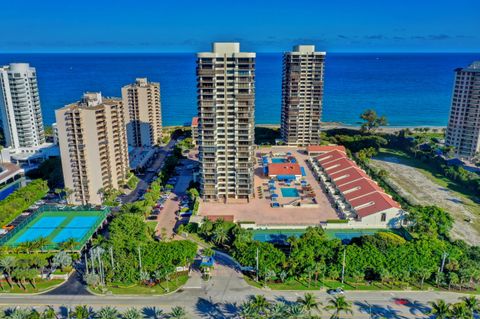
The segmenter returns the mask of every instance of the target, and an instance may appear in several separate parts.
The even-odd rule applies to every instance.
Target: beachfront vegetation
[[[375,110],[371,109],[366,109],[360,116],[360,117],[364,122],[361,126],[361,131],[368,132],[373,132],[381,126],[385,126],[388,122],[386,117],[384,116],[378,116],[377,112]]]
[[[260,127],[256,126],[255,129],[255,144],[258,145],[275,145],[276,139],[280,139],[281,137],[280,129],[277,127],[278,128],[270,127]]]
[[[153,239],[142,216],[138,214],[126,213],[119,213],[109,225],[109,237],[101,239],[89,253],[91,261],[89,272],[98,276],[85,278],[93,288],[102,289],[106,287],[118,288],[134,285],[143,285],[151,287],[156,285],[160,285],[167,291],[175,285],[168,285],[171,280],[177,282],[184,273],[176,271],[176,267],[188,266],[192,262],[197,250],[196,244],[190,241],[184,241],[158,242]]]
[[[299,238],[293,237],[289,238],[287,247],[278,247],[272,244],[253,240],[250,231],[241,228],[234,223],[221,221],[212,222],[205,220],[197,232],[200,237],[232,255],[242,265],[256,271],[258,255],[258,278],[261,284],[270,286],[300,283],[307,289],[320,286],[332,281],[342,281],[342,269],[345,264],[343,280],[350,288],[380,285],[389,289],[410,287],[421,290],[425,285],[466,290],[474,290],[480,281],[480,248],[467,246],[462,242],[452,242],[448,240],[448,217],[447,213],[434,207],[425,207],[411,216],[413,237],[410,241],[394,234],[380,232],[376,234],[355,238],[346,245],[337,239],[329,239],[321,228],[310,228]],[[195,231],[196,227],[186,227],[183,229]],[[444,267],[439,271],[443,262]],[[423,230],[429,228],[428,233]],[[438,225],[445,222],[444,226]]]
[[[90,319],[94,318],[101,319],[137,319],[146,318],[165,319],[169,318],[174,319],[186,319],[191,317],[183,307],[173,307],[170,312],[167,312],[162,309],[155,307],[147,307],[139,309],[133,307],[129,308],[122,312],[116,308],[111,306],[106,306],[97,310],[85,305],[77,305],[69,311],[65,312],[60,309],[56,310],[53,306],[47,306],[42,310],[38,310],[34,308],[25,308],[17,307],[9,309],[0,310],[0,318],[25,319],[39,318],[44,319],[59,319],[63,318],[68,319],[72,318],[79,319]]]
[[[43,198],[47,193],[49,189],[46,180],[38,179],[33,181],[22,188],[20,188],[15,191],[6,198],[0,202],[0,226],[4,226],[10,222],[27,209],[37,201]]]

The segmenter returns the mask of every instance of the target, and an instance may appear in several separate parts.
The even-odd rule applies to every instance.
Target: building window
[[[381,216],[381,222],[385,222],[386,220],[386,213],[382,213]]]

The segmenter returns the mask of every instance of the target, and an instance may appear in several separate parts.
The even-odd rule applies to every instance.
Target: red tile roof
[[[337,150],[341,151],[345,153],[346,152],[346,148],[344,146],[340,145],[310,145],[308,146],[307,147],[307,152],[310,153],[323,153],[335,150]]]
[[[360,179],[338,186],[338,189],[348,201],[352,200],[358,197],[363,196],[370,193],[379,191],[379,193],[383,191],[377,184],[368,178],[365,177]]]
[[[317,162],[322,163],[328,163],[328,162],[342,158],[347,158],[347,154],[337,150],[335,150],[320,155],[316,157]]]
[[[353,199],[349,201],[350,205],[354,208],[357,213],[358,217],[364,217],[387,210],[388,209],[395,208],[400,209],[400,205],[390,197],[386,194],[382,192],[375,192]]]
[[[355,163],[351,160],[346,158],[340,158],[340,159],[321,164],[325,171],[328,175],[338,172],[351,167],[356,167]]]
[[[193,117],[192,120],[191,126],[195,126],[194,127],[198,126],[198,117]]]
[[[302,175],[300,166],[296,163],[272,163],[268,164],[268,172],[269,176],[286,175]]]
[[[338,187],[344,184],[363,178],[369,178],[369,177],[364,171],[359,168],[355,166],[354,166],[338,172],[337,172],[333,174],[329,175],[330,177],[336,185]]]

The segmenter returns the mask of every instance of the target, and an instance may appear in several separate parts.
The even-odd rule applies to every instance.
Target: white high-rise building
[[[4,134],[6,142],[6,146],[14,149],[34,147],[37,147],[45,143],[45,137],[35,68],[31,67],[26,63],[13,63],[7,66],[0,67],[0,114]]]
[[[201,181],[201,194],[204,199],[213,201],[235,199],[250,199],[253,195],[254,157],[254,123],[255,89],[255,53],[241,52],[239,43],[214,43],[212,52],[197,53],[198,113],[198,138]]]
[[[449,121],[446,134],[446,145],[453,146],[456,156],[463,158],[470,159],[476,155],[480,150],[480,61],[472,63],[469,67],[463,68],[459,68],[455,70],[455,80]]]

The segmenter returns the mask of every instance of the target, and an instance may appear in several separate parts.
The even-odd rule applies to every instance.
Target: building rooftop
[[[357,166],[355,164],[352,160],[351,160],[347,158],[342,158],[335,160],[325,163],[321,163],[322,166],[326,172],[326,173],[330,175],[348,168]]]
[[[198,117],[193,117],[192,119],[191,126],[196,127],[198,126]]]
[[[332,174],[329,174],[330,177],[337,186],[338,187],[344,184],[363,178],[369,178],[369,177],[364,171],[359,168],[355,166],[351,167],[343,170]]]
[[[353,199],[349,201],[350,205],[354,208],[357,213],[358,217],[364,217],[392,208],[400,208],[400,205],[389,196],[382,192],[374,192],[363,196]]]
[[[322,166],[327,164],[333,161],[344,158],[348,158],[346,154],[346,153],[343,152],[338,150],[334,150],[327,153],[325,153],[317,157],[316,158],[317,162],[321,163],[323,165]]]
[[[326,153],[335,150],[340,151],[344,153],[346,153],[346,148],[342,145],[310,145],[308,146],[307,147],[307,152],[309,153],[313,152],[320,153]]]
[[[383,191],[376,183],[369,179],[364,177],[348,183],[347,183],[337,187],[342,193],[346,200],[351,200],[377,191],[381,192]]]
[[[466,70],[479,71],[480,71],[480,61],[474,61],[471,65],[466,68]]]
[[[302,175],[301,169],[299,164],[295,163],[270,163],[272,164],[268,164],[268,175]]]

